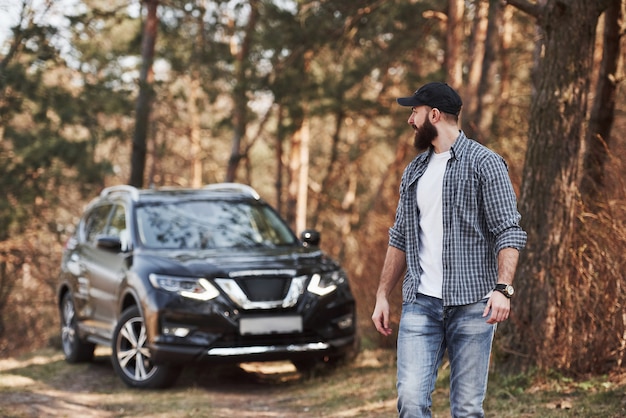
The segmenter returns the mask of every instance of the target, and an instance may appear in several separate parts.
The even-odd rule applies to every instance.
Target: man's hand
[[[376,303],[374,311],[372,317],[372,319],[376,328],[379,333],[385,336],[391,335],[392,330],[389,326],[389,319],[390,313],[389,304],[386,298],[382,297],[378,297]]]
[[[491,310],[491,314],[486,323],[493,324],[499,323],[508,319],[510,313],[511,303],[510,299],[498,291],[494,291],[492,295],[488,301],[485,309],[483,313],[483,317],[487,317]]]
[[[406,270],[406,259],[405,252],[392,246],[388,246],[387,252],[376,296],[376,303],[372,317],[372,319],[378,332],[385,336],[389,336],[393,330],[389,327],[390,311],[388,297],[392,290],[400,280]]]

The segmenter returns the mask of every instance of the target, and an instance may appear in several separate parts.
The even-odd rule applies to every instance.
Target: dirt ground
[[[47,349],[19,358],[0,359],[0,417],[5,418],[115,418],[138,417],[142,418],[197,417],[224,418],[289,418],[346,417],[373,418],[396,417],[395,350],[363,350],[353,362],[332,370],[320,370],[312,375],[302,376],[289,362],[251,363],[235,366],[218,366],[198,365],[186,367],[174,386],[165,390],[137,390],[126,387],[113,371],[108,350],[98,348],[93,362],[79,365],[66,363],[59,349]],[[626,416],[626,373],[587,377],[581,380],[555,376],[551,379],[541,376],[529,385],[524,376],[499,376],[496,370],[491,377],[485,406],[487,418],[566,418],[573,417],[596,418],[622,418]],[[449,383],[444,364],[433,395],[433,418],[449,417]]]
[[[316,376],[301,376],[289,362],[251,363],[238,366],[211,367],[199,366],[185,368],[176,384],[171,389],[156,391],[128,389],[115,375],[107,352],[97,349],[95,362],[81,365],[68,365],[59,351],[48,350],[24,359],[0,359],[0,417],[74,417],[97,418],[122,417],[212,417],[220,418],[245,417],[375,417],[394,416],[395,406],[392,361],[386,353],[365,352],[350,366],[331,371],[325,371]],[[374,384],[375,375],[382,371],[389,378]]]

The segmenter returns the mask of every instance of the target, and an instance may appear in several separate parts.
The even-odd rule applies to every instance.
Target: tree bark
[[[340,151],[339,148],[342,131],[345,121],[345,112],[341,106],[338,106],[338,110],[334,113],[335,120],[331,144],[330,157],[328,158],[326,171],[320,182],[320,186],[319,190],[323,193],[318,194],[311,216],[311,224],[314,226],[318,224],[319,217],[322,212],[321,208],[330,202],[332,193],[330,193],[331,188],[335,185],[335,180],[343,174],[338,172]]]
[[[299,132],[298,134],[300,138],[300,149],[298,173],[297,192],[296,217],[295,230],[298,234],[306,229],[307,221],[308,193],[309,154],[310,133],[309,118],[307,111],[305,107],[305,116]]]
[[[497,119],[508,102],[511,94],[511,65],[507,51],[512,47],[513,27],[511,22],[513,9],[510,7],[504,7],[503,12],[501,34],[501,49],[500,60],[501,64],[500,77],[500,94],[499,105],[495,111]]]
[[[237,169],[240,161],[244,156],[241,152],[241,144],[246,135],[247,121],[247,87],[248,85],[246,72],[248,67],[247,61],[250,51],[253,36],[259,14],[259,0],[250,0],[250,14],[246,26],[243,40],[241,46],[233,45],[233,52],[235,56],[235,77],[236,83],[233,94],[234,99],[233,120],[234,120],[232,146],[226,174],[226,182],[235,182]]]
[[[622,8],[622,0],[611,0],[609,6],[604,15],[603,50],[596,91],[590,116],[588,134],[586,140],[583,167],[584,172],[581,190],[583,201],[589,206],[593,206],[595,198],[604,185],[604,170],[612,144],[610,134],[613,125],[616,102],[617,78],[617,71],[620,58],[620,43],[622,35],[621,21],[623,17]]]
[[[484,59],[482,66],[482,71],[477,98],[477,106],[474,121],[476,125],[474,134],[474,138],[480,142],[486,143],[492,135],[492,128],[496,109],[500,101],[500,85],[498,78],[501,68],[500,61],[501,49],[501,37],[499,31],[503,24],[504,9],[504,5],[501,0],[490,0],[489,5],[487,31]]]
[[[476,132],[475,117],[478,101],[478,91],[482,72],[482,68],[485,54],[485,42],[487,34],[487,27],[488,21],[487,17],[488,9],[488,2],[480,0],[474,0],[474,6],[475,14],[473,18],[471,39],[469,57],[469,70],[467,80],[463,91],[465,99],[463,109],[462,128],[469,137],[474,138]]]
[[[285,112],[282,104],[278,104],[277,115],[277,124],[275,144],[275,153],[276,171],[275,188],[276,198],[275,203],[275,207],[279,214],[285,216],[283,209],[282,186],[283,188],[283,170],[284,166],[283,159],[284,149],[283,151],[284,135],[283,121]]]
[[[192,71],[189,77],[188,107],[189,119],[190,158],[191,174],[191,186],[195,188],[199,188],[203,185],[202,174],[202,151],[201,140],[200,117],[197,104],[198,94],[201,88],[198,71]]]
[[[129,184],[139,188],[143,187],[147,148],[147,140],[150,114],[153,98],[153,82],[154,78],[153,69],[154,52],[155,48],[158,24],[157,10],[158,6],[158,0],[144,0],[147,10],[147,14],[143,29],[141,54],[142,56],[142,63],[139,82],[139,94],[136,105],[136,121],[133,142],[131,160],[131,174]]]
[[[447,78],[447,82],[458,91],[462,87],[462,68],[463,60],[461,59],[464,33],[463,17],[464,15],[464,0],[448,0],[447,36],[445,63]]]
[[[581,182],[580,161],[593,61],[593,53],[598,18],[611,0],[594,1],[582,0],[548,0],[544,6],[538,8],[537,3],[516,0],[509,2],[535,14],[542,36],[542,52],[536,65],[536,84],[530,110],[529,140],[523,176],[520,204],[523,226],[528,234],[528,245],[521,258],[516,281],[518,290],[512,319],[505,326],[510,352],[519,354],[509,359],[508,365],[516,369],[535,367],[543,369],[564,367],[573,354],[574,346],[566,348],[560,337],[571,324],[567,312],[558,308],[565,292],[572,291],[567,285],[567,272],[570,265],[579,186]]]
[[[289,152],[288,169],[289,173],[287,190],[286,219],[297,233],[297,204],[299,181],[300,166],[301,164],[300,159],[302,154],[301,149],[302,145],[301,136],[301,128],[302,120],[300,120],[298,129],[291,136]]]
[[[204,184],[203,177],[203,153],[201,139],[201,112],[198,106],[198,102],[201,96],[202,88],[202,80],[201,71],[203,52],[206,44],[205,33],[206,32],[204,22],[206,11],[205,0],[197,2],[196,8],[192,11],[191,16],[194,20],[196,24],[195,42],[192,48],[192,53],[189,74],[188,110],[189,120],[190,155],[191,177],[191,187],[199,188]],[[193,12],[197,13],[194,18]]]

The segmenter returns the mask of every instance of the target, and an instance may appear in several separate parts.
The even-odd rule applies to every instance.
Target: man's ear
[[[430,112],[429,116],[432,123],[438,122],[442,118],[442,114],[439,109],[435,108],[433,108]]]

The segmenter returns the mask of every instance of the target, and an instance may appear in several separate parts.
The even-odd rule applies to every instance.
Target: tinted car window
[[[269,207],[242,202],[224,201],[186,201],[169,204],[144,205],[137,208],[137,217],[140,239],[145,247],[157,249],[203,249],[245,247],[292,245],[297,241],[289,229]]]
[[[109,226],[106,233],[107,235],[112,236],[119,237],[126,228],[125,211],[123,206],[119,205],[115,205]]]
[[[109,214],[111,209],[111,205],[103,205],[97,207],[93,209],[85,219],[84,233],[84,237],[86,241],[91,242],[95,242],[97,236],[105,233],[105,229]]]
[[[111,220],[107,229],[106,235],[119,238],[121,243],[121,249],[124,251],[130,249],[130,233],[126,225],[126,219],[125,208],[121,205],[115,205],[111,218]]]

